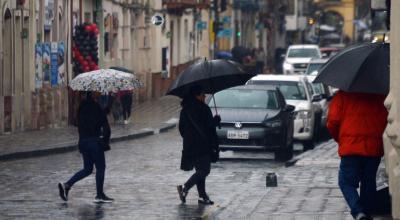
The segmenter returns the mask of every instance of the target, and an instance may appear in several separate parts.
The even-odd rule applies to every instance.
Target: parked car
[[[321,99],[319,102],[322,111],[321,118],[321,125],[320,123],[321,128],[326,128],[326,123],[328,111],[329,104],[331,99],[332,99],[334,93],[330,86],[320,83],[313,83],[313,82],[318,74],[319,70],[320,67],[326,63],[328,59],[312,59],[309,64],[305,74],[307,75],[308,81],[312,83],[313,89],[315,94],[319,94],[321,95]]]
[[[320,49],[322,57],[323,58],[328,58],[332,57],[338,53],[341,49],[336,47],[324,47],[320,48]]]
[[[288,48],[283,64],[283,74],[287,75],[292,74],[303,74],[306,70],[308,64],[312,58],[321,58],[321,53],[318,45],[293,45]]]
[[[217,129],[221,150],[250,150],[275,151],[275,160],[286,160],[292,158],[293,154],[293,116],[294,106],[287,105],[281,92],[273,86],[267,86],[245,85],[224,90],[214,94],[214,97],[218,113],[221,117],[221,127]],[[211,96],[208,100],[208,104],[215,114],[214,105],[214,101]]]
[[[314,93],[311,83],[308,80],[306,76],[302,75],[258,75],[249,80],[247,84],[252,85],[265,85],[278,87],[284,96],[287,103],[295,106],[294,133],[294,139],[303,143],[304,149],[310,149],[314,148],[314,143],[318,138],[320,131],[320,123],[322,112],[321,108],[318,102],[321,100],[321,95]]]

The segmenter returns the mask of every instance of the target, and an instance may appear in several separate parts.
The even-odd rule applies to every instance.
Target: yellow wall
[[[344,34],[348,36],[353,40],[354,38],[354,23],[353,23],[355,16],[355,0],[342,0],[342,3],[338,5],[328,6],[325,9],[325,11],[333,11],[338,13],[342,15],[344,20],[344,25],[343,30]]]

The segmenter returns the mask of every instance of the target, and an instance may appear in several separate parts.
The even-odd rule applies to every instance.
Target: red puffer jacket
[[[384,105],[385,96],[377,94],[357,93],[352,93],[340,91],[333,97],[331,104],[330,102],[327,124],[327,128],[332,136],[339,144],[339,155],[342,156],[356,155],[363,156],[383,156],[383,141],[382,136],[387,123],[387,117],[388,113]]]

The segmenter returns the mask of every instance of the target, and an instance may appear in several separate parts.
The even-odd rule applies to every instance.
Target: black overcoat
[[[179,129],[180,133],[183,138],[183,152],[182,156],[191,158],[200,157],[206,155],[210,155],[213,150],[218,150],[218,138],[216,132],[216,122],[215,122],[210,109],[206,104],[194,98],[184,99],[182,102],[182,109],[180,114]],[[197,124],[197,126],[202,132],[202,134],[196,129],[189,117],[192,118],[193,122]]]

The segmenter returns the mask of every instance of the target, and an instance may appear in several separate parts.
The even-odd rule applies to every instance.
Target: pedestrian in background
[[[256,65],[256,69],[257,73],[262,74],[264,73],[264,71],[265,55],[264,49],[261,47],[259,47],[255,53]]]
[[[126,90],[124,91],[120,91],[119,94],[120,99],[122,106],[122,112],[124,123],[124,124],[128,124],[128,121],[130,117],[131,113],[133,97],[132,91]]]
[[[186,197],[190,189],[195,185],[197,186],[198,196],[199,196],[198,203],[201,204],[211,205],[215,203],[209,198],[206,192],[206,177],[209,175],[211,167],[211,162],[217,162],[216,154],[219,152],[218,139],[216,132],[216,127],[221,120],[219,116],[213,117],[210,108],[205,103],[205,96],[200,87],[195,86],[191,88],[190,92],[183,100],[181,104],[182,108],[180,115],[179,128],[180,133],[183,138],[183,147],[181,163],[181,169],[188,171],[193,169],[194,166],[196,172],[189,178],[183,186],[182,185],[176,186],[182,203],[186,203]]]
[[[93,164],[96,168],[96,184],[97,194],[95,198],[95,202],[112,202],[113,200],[105,195],[103,189],[106,165],[104,152],[105,147],[109,146],[110,135],[111,135],[110,129],[106,115],[101,108],[99,104],[95,102],[90,92],[88,92],[86,99],[82,101],[79,107],[78,114],[79,149],[83,159],[83,169],[71,177],[67,182],[58,184],[60,197],[66,202],[68,199],[68,194],[71,188],[75,183],[88,176],[93,172]]]
[[[376,192],[376,175],[379,164],[383,155],[383,140],[382,136],[387,123],[387,117],[388,113],[384,105],[385,95],[338,91],[330,104],[327,123],[327,127],[334,140],[339,143],[339,148],[338,152],[341,159],[339,171],[339,186],[345,199],[350,207],[352,216],[356,219],[372,219],[370,215],[374,212]],[[360,185],[360,195],[357,190]]]
[[[111,110],[113,117],[115,125],[117,123],[122,123],[122,107],[121,103],[120,98],[115,92],[113,95],[112,93],[113,100]]]

